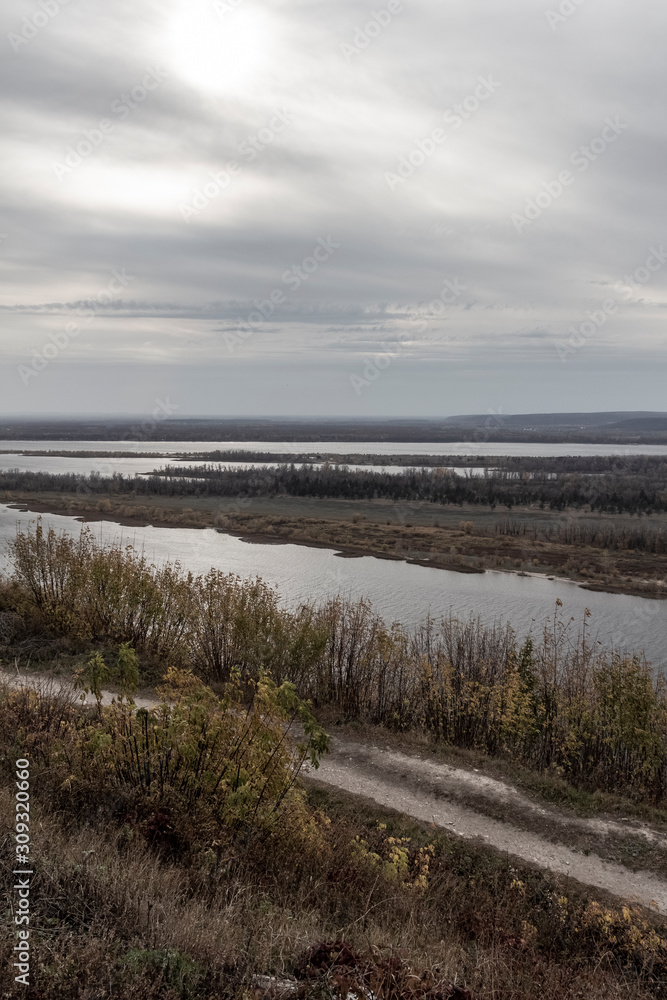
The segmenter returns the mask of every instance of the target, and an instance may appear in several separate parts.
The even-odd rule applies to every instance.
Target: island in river
[[[600,522],[601,517],[574,511],[559,512],[514,508],[511,514],[468,506],[440,506],[422,502],[375,500],[352,500],[286,496],[258,497],[194,497],[65,493],[0,490],[0,501],[24,511],[66,514],[87,521],[107,520],[130,526],[214,528],[250,541],[299,544],[337,549],[341,555],[350,557],[366,555],[401,560],[464,573],[479,573],[489,569],[569,578],[592,590],[654,598],[667,598],[667,553],[583,544],[588,521]],[[613,536],[627,530],[628,517],[602,515]],[[570,541],[548,540],[554,526],[568,528],[557,533]],[[658,531],[667,525],[667,519],[652,518]]]

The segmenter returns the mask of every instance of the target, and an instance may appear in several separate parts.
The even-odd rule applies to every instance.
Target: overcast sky
[[[2,93],[0,413],[149,413],[161,399],[178,414],[444,415],[455,413],[667,408],[665,385],[667,278],[664,4],[657,0],[390,0],[214,0],[3,0],[0,22]]]

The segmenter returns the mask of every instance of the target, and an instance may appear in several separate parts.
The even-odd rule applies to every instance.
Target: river
[[[100,540],[134,545],[156,564],[177,559],[185,569],[202,574],[213,566],[243,576],[259,576],[276,587],[284,600],[291,606],[305,600],[321,601],[338,593],[355,598],[369,596],[378,612],[388,621],[399,621],[408,626],[415,625],[429,613],[436,616],[452,613],[459,618],[478,616],[488,623],[501,618],[511,623],[521,636],[531,631],[539,636],[543,624],[553,616],[557,598],[563,602],[562,612],[578,628],[583,619],[585,607],[591,609],[590,636],[605,645],[629,651],[640,650],[657,666],[667,667],[667,602],[586,591],[571,582],[491,571],[481,574],[464,574],[371,557],[341,558],[332,550],[285,544],[255,544],[208,529],[122,528],[111,522],[96,522],[90,528]],[[19,522],[24,528],[35,521],[34,515],[20,513],[0,504],[0,569],[8,570],[6,543],[13,538]],[[72,517],[44,514],[43,523],[69,533],[78,533],[82,525]]]
[[[578,444],[541,444],[482,442],[427,443],[357,442],[321,442],[317,447],[310,443],[288,442],[212,442],[62,441],[0,441],[0,472],[16,469],[33,472],[72,473],[83,476],[96,472],[105,477],[121,474],[125,476],[144,475],[165,466],[165,462],[158,458],[79,457],[22,455],[24,451],[150,452],[162,456],[169,461],[185,453],[244,450],[250,452],[268,452],[309,455],[316,460],[319,454],[358,455],[373,454],[390,456],[398,454],[471,457],[481,456],[498,457],[626,456],[641,455],[667,456],[667,445],[639,445],[625,446]],[[405,467],[392,465],[380,466],[358,466],[350,464],[348,469],[396,473],[405,472]],[[452,471],[460,475],[476,476],[484,473],[483,467],[453,467]],[[253,464],[248,462],[215,463],[228,468],[248,468]],[[207,463],[193,462],[197,466]]]
[[[397,454],[469,457],[473,456],[548,457],[577,456],[581,457],[653,455],[667,457],[667,445],[620,445],[484,442],[415,443],[411,442],[324,442],[317,443],[249,441],[223,442],[182,441],[176,442],[134,441],[41,441],[37,440],[5,441],[0,440],[0,450],[14,452],[55,450],[59,451],[142,452],[171,456],[187,453],[237,450],[310,455],[326,454],[353,455],[370,454],[391,456]]]

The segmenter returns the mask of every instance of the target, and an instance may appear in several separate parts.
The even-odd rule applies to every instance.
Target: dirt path
[[[520,825],[516,817],[537,815],[547,824],[568,830],[576,827],[600,839],[609,835],[642,837],[654,844],[667,848],[667,837],[648,826],[603,819],[579,819],[537,805],[512,786],[490,777],[414,755],[336,737],[332,741],[332,750],[317,770],[307,769],[307,775],[325,784],[361,796],[467,839],[479,839],[489,846],[543,868],[569,876],[581,883],[608,891],[624,901],[634,902],[667,915],[667,881],[647,871],[634,872],[620,864],[604,860],[593,853],[585,854]],[[32,674],[15,674],[0,670],[0,679],[14,686],[26,683],[45,690],[73,692],[69,681]],[[504,822],[486,815],[463,800],[471,797],[476,801],[486,800],[511,811],[513,822]],[[137,707],[150,708],[158,703],[154,697],[136,697]],[[110,704],[115,695],[105,690],[102,703]],[[95,704],[94,699],[88,695],[87,704]]]
[[[639,834],[653,840],[663,840],[659,834],[645,826],[628,828],[625,824],[602,820],[573,819],[535,805],[510,786],[485,776],[404,754],[335,738],[331,753],[312,774],[318,781],[370,799],[420,820],[432,823],[466,839],[480,839],[490,846],[546,869],[570,876],[580,882],[612,893],[625,901],[636,902],[667,915],[667,881],[649,872],[633,872],[621,865],[604,860],[592,853],[586,855],[514,824],[493,819],[457,800],[457,795],[470,791],[502,801],[522,801],[529,809],[541,812],[546,820],[569,826],[577,824],[600,836],[612,833],[623,836]]]

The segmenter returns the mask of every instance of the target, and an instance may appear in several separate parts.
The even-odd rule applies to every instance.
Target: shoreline
[[[201,530],[212,529],[218,533],[229,535],[249,544],[292,545],[330,550],[339,558],[358,558],[369,557],[440,569],[467,574],[484,574],[488,569],[440,561],[412,558],[405,556],[394,555],[376,549],[345,546],[287,536],[277,537],[269,533],[241,531],[209,524],[200,524],[165,522],[137,517],[116,515],[112,512],[76,512],[65,510],[53,510],[51,505],[42,501],[31,502],[31,508],[24,502],[6,502],[0,500],[7,507],[20,513],[48,513],[70,517],[82,523],[95,523],[106,521],[125,527],[146,527]]]
[[[0,499],[0,503],[19,513],[38,514],[48,513],[71,517],[83,524],[108,521],[123,527],[188,528],[201,530],[209,527],[220,533],[236,537],[249,544],[290,544],[333,551],[338,558],[358,558],[369,557],[465,574],[482,574],[486,572],[497,572],[511,575],[556,580],[573,584],[584,590],[643,598],[649,600],[667,600],[667,588],[649,590],[637,585],[585,579],[561,575],[548,568],[543,571],[492,565],[490,560],[468,554],[468,558],[481,558],[482,564],[478,565],[447,558],[445,553],[425,557],[408,552],[389,552],[371,544],[363,545],[299,536],[298,531],[283,530],[277,535],[270,524],[270,531],[249,527],[216,524],[212,511],[205,521],[201,521],[202,511],[196,512],[191,508],[182,508],[171,521],[140,511],[135,514],[114,510],[109,501],[109,509],[87,509],[69,498],[62,504],[57,500],[35,499],[23,497]],[[341,530],[350,526],[345,522],[339,522]],[[464,559],[464,554],[456,552],[457,556]]]

